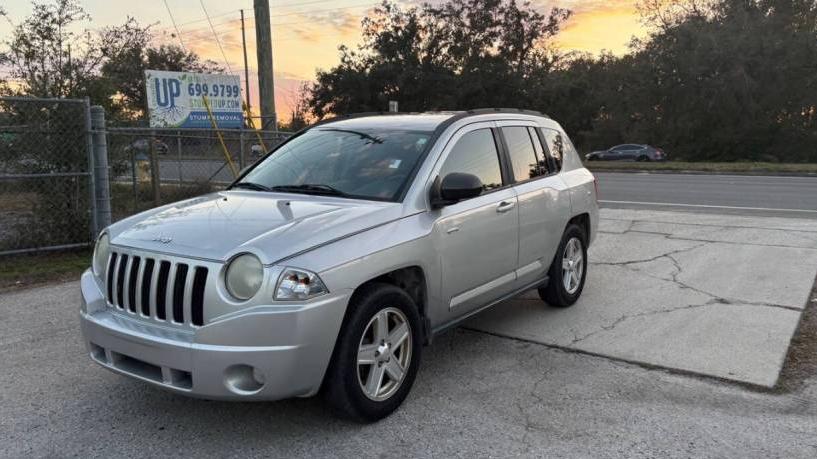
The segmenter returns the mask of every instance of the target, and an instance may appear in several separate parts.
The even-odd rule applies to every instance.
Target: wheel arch
[[[413,300],[418,310],[422,323],[422,332],[424,344],[428,344],[431,338],[430,325],[427,314],[428,298],[428,285],[425,271],[420,265],[411,265],[399,268],[378,275],[361,283],[355,288],[350,300],[349,304],[353,304],[356,296],[360,294],[367,286],[378,283],[388,284],[396,286],[406,292]],[[350,311],[348,307],[346,313],[347,316]]]
[[[582,228],[585,233],[587,239],[585,243],[589,245],[591,230],[591,219],[589,213],[585,212],[574,216],[569,220],[565,228],[565,229],[572,224],[574,224]]]

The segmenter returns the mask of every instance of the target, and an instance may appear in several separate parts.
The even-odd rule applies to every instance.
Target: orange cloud
[[[619,1],[617,2],[586,2],[582,5],[574,5],[567,4],[563,6],[571,9],[575,12],[565,25],[562,31],[555,39],[556,46],[564,50],[571,50],[594,53],[604,50],[617,54],[623,54],[627,52],[629,43],[633,37],[643,37],[647,32],[640,20],[640,16],[632,1]]]
[[[352,7],[324,8],[311,11],[287,12],[272,19],[273,45],[277,105],[280,119],[288,119],[300,87],[304,82],[313,80],[317,69],[328,69],[338,63],[338,45],[345,44],[353,47],[360,42],[360,21],[371,11],[371,7]],[[554,40],[556,46],[566,51],[573,50],[595,53],[605,50],[622,55],[633,36],[643,37],[646,33],[632,0],[533,0],[532,5],[545,15],[554,6],[571,9],[574,13]],[[233,73],[243,75],[243,60],[239,18],[216,18],[214,26]],[[185,46],[206,59],[211,59],[223,65],[225,60],[206,21],[197,23],[181,27]],[[257,108],[257,88],[254,20],[249,14],[245,22],[250,76],[249,86],[253,106]],[[178,42],[171,34],[172,28],[164,28],[159,35],[159,40]],[[418,4],[422,0],[404,0],[404,4]],[[432,0],[433,4],[442,0]]]

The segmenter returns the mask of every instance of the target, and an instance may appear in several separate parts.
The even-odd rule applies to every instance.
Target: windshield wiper
[[[271,191],[271,189],[267,186],[252,182],[239,182],[232,185],[229,189],[234,189],[239,188],[248,189],[258,191]]]
[[[348,194],[329,185],[323,184],[302,184],[298,185],[284,185],[274,186],[269,189],[272,191],[291,192],[296,193],[325,195],[340,196],[344,197],[349,195]]]

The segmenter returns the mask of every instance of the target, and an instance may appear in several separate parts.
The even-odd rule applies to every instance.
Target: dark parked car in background
[[[663,150],[649,145],[635,144],[623,144],[611,148],[607,150],[595,151],[585,155],[585,159],[589,161],[601,160],[608,161],[624,160],[633,161],[665,161],[667,157]]]
[[[134,141],[125,147],[125,152],[128,153],[134,152],[135,153],[143,153],[148,154],[150,150],[150,138],[142,138]],[[169,149],[168,145],[159,139],[153,138],[153,146],[157,153],[163,155],[168,153]]]

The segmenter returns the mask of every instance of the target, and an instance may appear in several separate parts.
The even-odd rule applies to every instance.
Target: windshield
[[[430,137],[430,132],[395,130],[355,130],[333,129],[327,127],[308,131],[288,142],[264,160],[232,187],[271,191],[280,191],[311,194],[328,194],[347,197],[380,200],[396,200],[404,188]]]

